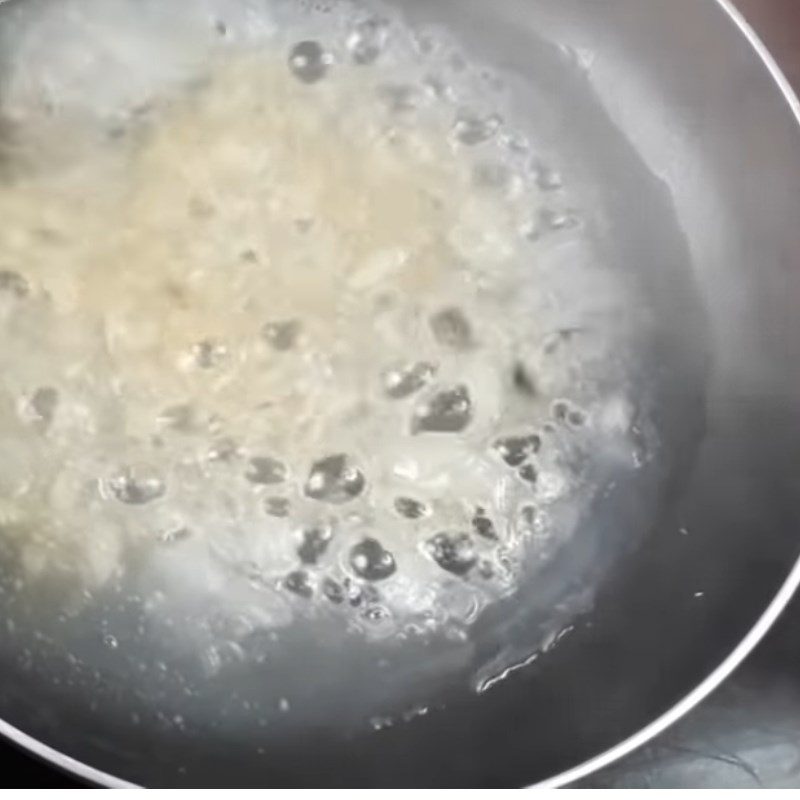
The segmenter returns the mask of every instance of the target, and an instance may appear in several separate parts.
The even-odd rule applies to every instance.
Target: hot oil
[[[106,587],[139,584],[156,623],[191,613],[197,657],[214,675],[255,631],[280,631],[313,619],[335,619],[360,636],[386,640],[439,632],[463,640],[485,607],[515,591],[518,580],[567,543],[594,493],[592,464],[610,459],[631,470],[642,457],[632,439],[633,412],[621,376],[624,370],[613,314],[621,292],[602,267],[576,255],[592,213],[574,205],[568,182],[510,122],[501,77],[471,63],[441,34],[411,30],[389,13],[342,5],[294,15],[281,3],[269,14],[246,3],[148,4],[130,20],[132,5],[121,0],[89,14],[91,3],[65,3],[80,59],[66,46],[33,69],[49,20],[28,32],[8,95],[20,128],[40,131],[30,147],[40,168],[24,170],[0,192],[2,274],[0,300],[5,347],[0,357],[3,442],[2,531],[29,593],[56,586],[76,612]],[[115,82],[146,37],[152,63],[124,92]],[[109,54],[98,42],[125,20],[129,47]],[[176,39],[161,43],[167,17]]]

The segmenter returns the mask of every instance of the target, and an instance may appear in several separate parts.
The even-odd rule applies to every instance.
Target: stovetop
[[[681,722],[623,761],[587,779],[581,786],[590,788],[800,788],[800,601],[798,597],[758,649],[726,684]]]
[[[582,782],[585,788],[800,788],[800,602],[797,598],[768,637],[737,673],[719,690],[681,722],[632,756]],[[800,0],[736,0],[740,7],[768,44],[794,84],[800,88]],[[0,785],[5,788],[71,788],[83,785],[8,745],[0,743],[0,762],[4,767]]]

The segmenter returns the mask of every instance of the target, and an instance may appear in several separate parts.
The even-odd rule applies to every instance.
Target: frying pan
[[[469,647],[448,640],[391,652],[342,639],[330,631],[300,631],[263,660],[240,665],[214,681],[197,679],[143,627],[130,589],[122,585],[67,622],[43,622],[3,583],[5,623],[0,659],[0,732],[21,746],[87,781],[110,786],[558,786],[579,779],[649,740],[710,694],[751,651],[787,603],[800,580],[800,316],[795,312],[800,295],[800,106],[770,56],[734,9],[722,0],[395,0],[411,24],[443,26],[478,58],[511,75],[517,104],[574,173],[602,222],[598,235],[607,261],[639,290],[655,322],[641,344],[641,397],[660,436],[655,458],[631,480],[612,485],[582,523],[585,533],[550,570],[478,620]],[[12,59],[20,27],[54,0],[16,0],[0,8],[3,59]],[[242,712],[244,698],[256,705],[263,696],[289,698],[313,710],[289,721]],[[361,708],[380,709],[398,694],[421,700],[392,724],[364,724]],[[123,631],[113,652],[98,645],[98,630]],[[566,585],[581,603],[563,604]]]

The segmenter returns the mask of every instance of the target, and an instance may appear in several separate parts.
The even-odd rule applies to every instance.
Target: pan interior
[[[71,0],[31,1],[4,10],[2,308],[7,344],[2,355],[3,439],[2,512],[3,589],[9,635],[0,650],[9,678],[2,697],[5,718],[48,743],[109,772],[146,784],[459,782],[531,780],[497,766],[517,756],[489,748],[518,677],[555,658],[614,573],[647,541],[665,504],[685,484],[703,432],[707,334],[687,245],[668,192],[606,116],[587,79],[588,55],[513,26],[501,13],[488,22],[472,4],[455,23],[450,4],[349,5],[212,0],[196,3]],[[456,721],[465,725],[456,756],[440,759],[431,744]]]

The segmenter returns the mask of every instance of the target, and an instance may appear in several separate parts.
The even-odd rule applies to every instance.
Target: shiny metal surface
[[[610,765],[643,746],[680,720],[718,688],[745,660],[768,633],[778,618],[782,614],[800,586],[800,563],[797,563],[767,610],[736,648],[717,669],[679,703],[668,712],[632,737],[593,759],[540,785],[544,788],[565,786],[580,780]],[[800,126],[800,100],[779,66],[755,31],[736,7],[728,0],[719,0],[720,4],[736,25],[761,59],[780,91]],[[686,760],[694,767],[691,752],[702,767],[705,758],[718,767],[721,762],[737,768],[759,783],[758,774],[745,760],[735,757],[732,761],[708,752],[702,745],[695,744],[695,749],[687,751],[690,755]],[[720,778],[712,770],[710,779],[706,777],[706,788],[718,787]],[[697,778],[690,773],[684,788],[698,787]],[[745,738],[750,732],[751,720],[746,720],[740,730]],[[800,263],[800,251],[795,251],[796,263]],[[751,738],[757,741],[758,737],[750,734]],[[735,722],[731,730],[737,730]],[[800,158],[800,152],[794,158]]]
[[[796,465],[800,450],[800,321],[794,311],[800,292],[800,227],[800,135],[798,102],[753,33],[726,2],[687,0],[507,0],[503,3],[398,1],[410,18],[444,24],[488,61],[520,75],[519,102],[533,113],[555,110],[545,127],[554,143],[575,162],[606,220],[609,253],[632,280],[640,280],[657,318],[658,336],[650,354],[658,377],[657,413],[665,441],[663,470],[624,490],[587,524],[598,567],[574,566],[598,586],[596,600],[556,648],[480,697],[460,689],[461,671],[453,670],[443,710],[381,735],[342,737],[335,725],[257,755],[245,733],[211,734],[203,728],[175,733],[147,725],[132,730],[127,716],[140,679],[108,665],[69,698],[47,681],[60,671],[58,651],[39,653],[36,670],[6,666],[8,679],[0,698],[1,732],[38,754],[100,785],[195,785],[558,785],[578,779],[647,741],[699,702],[732,671],[765,633],[800,583]],[[522,650],[538,618],[527,608],[513,607],[505,620],[487,620],[489,649],[499,629]],[[169,682],[148,687],[156,698],[168,698]],[[81,704],[95,694],[104,702],[90,714]]]

